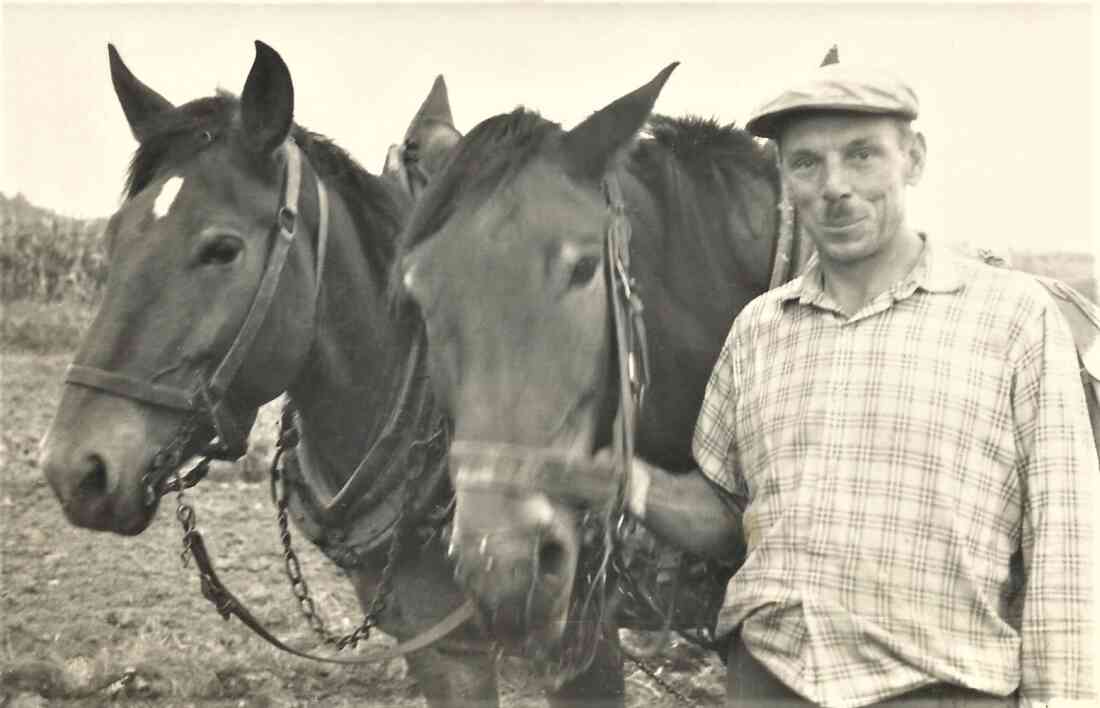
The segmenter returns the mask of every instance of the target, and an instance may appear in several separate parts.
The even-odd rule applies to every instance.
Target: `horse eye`
[[[569,287],[574,288],[587,286],[598,271],[601,263],[601,257],[594,255],[587,255],[581,257],[574,263],[569,282]]]
[[[203,245],[199,255],[199,264],[204,266],[215,265],[227,265],[234,261],[243,248],[243,244],[239,238],[232,236],[224,235],[218,237]]]

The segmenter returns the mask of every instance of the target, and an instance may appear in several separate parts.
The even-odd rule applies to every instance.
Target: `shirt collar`
[[[954,293],[963,287],[964,282],[951,255],[934,246],[923,232],[919,235],[924,244],[921,254],[915,266],[905,277],[889,289],[895,294],[895,299],[906,297],[918,289],[931,293]],[[809,260],[801,276],[788,284],[780,295],[781,301],[785,303],[796,299],[802,304],[814,304],[824,297],[822,272],[816,250]]]

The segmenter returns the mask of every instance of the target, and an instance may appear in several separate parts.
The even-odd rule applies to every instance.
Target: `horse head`
[[[633,144],[674,64],[645,85],[609,104],[569,131],[522,109],[485,120],[460,140],[443,171],[434,179],[407,223],[398,260],[404,294],[419,307],[427,327],[431,378],[455,425],[450,471],[458,494],[452,536],[458,577],[481,603],[484,618],[497,638],[546,647],[560,643],[571,621],[569,605],[582,551],[582,512],[539,487],[505,484],[492,475],[492,459],[512,457],[516,450],[550,450],[560,459],[587,459],[608,431],[600,422],[615,403],[608,384],[613,336],[609,318],[604,236],[610,218],[601,182]],[[490,476],[484,485],[475,481],[483,472]]]
[[[230,458],[241,455],[258,407],[286,389],[310,351],[318,279],[319,183],[292,137],[294,93],[290,72],[277,52],[257,40],[255,58],[239,99],[225,93],[175,106],[132,75],[113,46],[108,47],[112,82],[131,130],[139,145],[132,161],[124,200],[104,231],[111,266],[102,304],[70,367],[63,396],[43,446],[42,467],[68,518],[78,526],[127,534],[141,533],[155,513],[158,488],[182,461],[216,443],[221,453]]]

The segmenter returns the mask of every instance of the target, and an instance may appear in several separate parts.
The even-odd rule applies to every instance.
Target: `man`
[[[709,382],[696,430],[694,453],[702,473],[679,477],[636,462],[628,490],[628,508],[658,536],[702,555],[729,556],[746,544],[746,560],[729,585],[717,630],[729,635],[729,705],[973,706],[1093,704],[1093,609],[1090,600],[1092,486],[1098,467],[1070,333],[1052,300],[1030,276],[960,259],[906,222],[905,190],[919,182],[926,157],[925,139],[910,126],[918,113],[917,95],[902,81],[884,74],[834,63],[763,104],[745,126],[756,135],[776,140],[785,188],[819,256],[803,275],[751,302],[736,319]]]

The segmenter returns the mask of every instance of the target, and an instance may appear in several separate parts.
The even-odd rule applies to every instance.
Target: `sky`
[[[176,104],[225,88],[239,94],[254,57],[253,39],[262,39],[282,54],[295,81],[296,121],[337,141],[373,173],[380,171],[387,146],[398,141],[437,74],[445,75],[457,128],[465,132],[485,118],[525,104],[567,128],[650,78],[671,61],[682,62],[657,101],[657,111],[673,116],[688,113],[741,124],[753,107],[788,80],[816,67],[831,44],[839,45],[841,61],[879,65],[905,77],[917,91],[922,107],[917,126],[927,137],[930,158],[922,183],[909,194],[910,221],[937,239],[1005,250],[1069,250],[1098,252],[1099,199],[1094,199],[1097,156],[1096,37],[1098,9],[1080,4],[897,4],[774,3],[666,4],[231,4],[221,3],[69,4],[0,2],[0,101],[0,191],[75,216],[107,216],[116,209],[127,162],[135,146],[109,80],[106,45],[112,41],[136,76]]]

